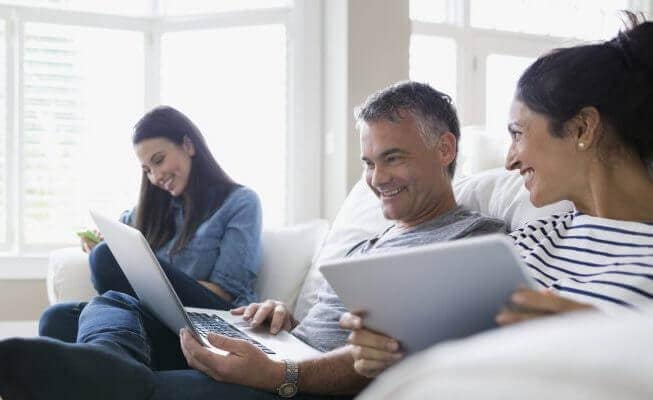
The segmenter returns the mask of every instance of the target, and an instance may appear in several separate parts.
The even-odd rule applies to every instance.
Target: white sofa
[[[296,318],[301,319],[314,302],[320,277],[316,266],[325,260],[343,256],[348,249],[360,241],[376,234],[391,223],[383,218],[376,198],[361,179],[349,194],[330,229],[326,220],[316,220],[302,225],[263,231],[264,260],[258,283],[259,298],[273,298],[282,300],[293,307]],[[471,208],[502,219],[513,228],[535,218],[570,209],[571,205],[563,203],[539,209],[533,207],[523,186],[521,177],[516,173],[510,173],[502,169],[494,169],[468,177],[458,178],[454,181],[454,191],[459,202]],[[77,246],[51,252],[47,277],[48,296],[51,303],[66,301],[88,300],[96,294],[90,283],[87,255]]]

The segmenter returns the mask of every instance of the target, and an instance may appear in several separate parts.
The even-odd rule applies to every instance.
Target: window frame
[[[289,6],[266,9],[257,9],[175,17],[157,15],[157,1],[153,1],[153,17],[134,17],[13,5],[0,5],[0,20],[5,20],[6,62],[6,137],[7,167],[5,171],[6,195],[7,233],[5,242],[0,244],[0,279],[32,279],[45,277],[48,252],[63,245],[27,245],[24,238],[22,209],[24,190],[22,150],[23,146],[22,122],[23,118],[23,77],[22,64],[24,43],[25,23],[44,23],[142,32],[144,44],[144,110],[150,109],[161,102],[161,36],[167,32],[274,24],[285,25],[287,45],[286,157],[286,196],[285,224],[292,224],[320,216],[321,200],[321,162],[315,162],[315,155],[321,155],[321,79],[321,5],[317,2],[296,1]]]
[[[536,57],[553,48],[572,45],[583,42],[581,39],[480,28],[471,26],[470,17],[470,0],[447,0],[447,17],[444,22],[430,22],[415,20],[411,20],[411,36],[414,34],[443,37],[452,39],[456,42],[457,54],[456,64],[457,78],[456,97],[461,126],[486,126],[485,116],[486,76],[486,59],[489,54],[496,54],[523,57]],[[647,0],[629,0],[630,9],[641,10],[645,13],[653,12],[653,1]]]

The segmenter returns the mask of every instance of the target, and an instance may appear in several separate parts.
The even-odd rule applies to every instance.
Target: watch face
[[[284,384],[280,386],[278,390],[278,394],[283,397],[290,397],[294,396],[297,392],[298,389],[296,384],[292,383],[284,383]]]

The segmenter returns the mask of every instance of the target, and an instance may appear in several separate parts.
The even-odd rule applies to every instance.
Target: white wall
[[[361,166],[358,136],[353,117],[353,108],[363,102],[368,95],[394,82],[408,79],[408,59],[410,35],[410,24],[408,16],[408,0],[326,0],[324,4],[323,46],[324,58],[323,70],[324,104],[323,130],[324,135],[323,184],[323,216],[332,219],[336,214],[348,192],[361,175]]]

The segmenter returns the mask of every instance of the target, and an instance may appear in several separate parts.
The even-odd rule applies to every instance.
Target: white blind
[[[22,189],[24,245],[34,245],[72,243],[78,241],[73,232],[88,225],[88,207],[115,215],[135,202],[137,179],[140,170],[135,162],[130,140],[131,128],[143,111],[143,42],[141,33],[45,24],[29,23],[25,25],[23,147],[22,152],[23,172]]]
[[[6,63],[2,62],[0,65],[0,248],[7,242],[7,190],[6,185],[8,174],[8,168],[6,155],[7,151],[6,146],[7,140],[6,108],[7,110],[6,95]],[[0,20],[0,60],[6,60],[5,21]]]

